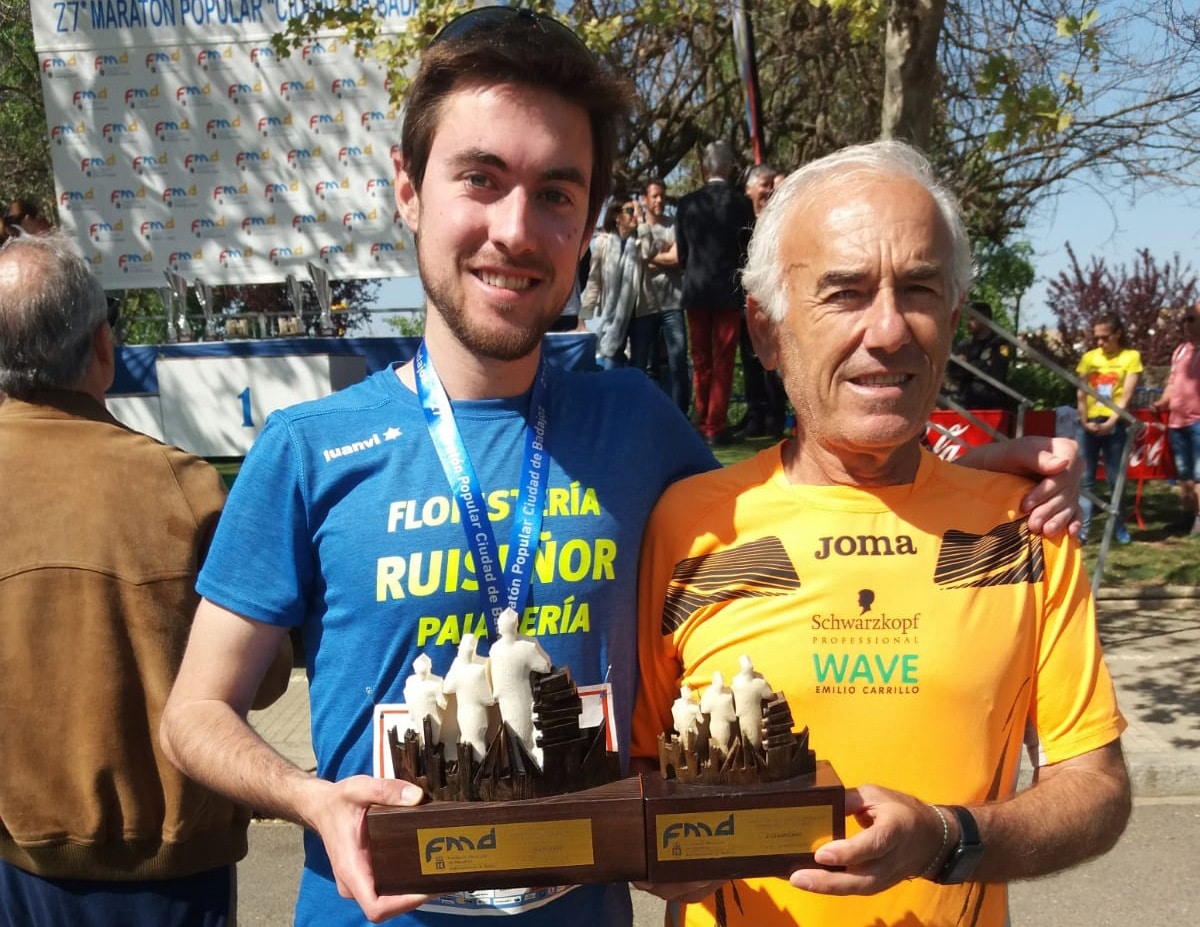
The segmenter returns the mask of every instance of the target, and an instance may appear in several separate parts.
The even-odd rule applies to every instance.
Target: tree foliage
[[[974,238],[1003,244],[1041,202],[1058,193],[1069,178],[1105,184],[1192,177],[1200,159],[1200,46],[1197,14],[1185,11],[1180,0],[1144,0],[1128,6],[1115,0],[813,0],[756,0],[752,8],[769,159],[786,169],[849,144],[888,135],[918,140],[962,198]],[[634,80],[638,104],[622,150],[617,185],[634,185],[650,176],[668,177],[677,190],[695,182],[694,155],[704,143],[722,137],[748,152],[742,93],[733,56],[727,5],[706,0],[538,0],[531,5],[565,19],[605,61]],[[423,3],[402,36],[382,36],[368,7],[346,0],[315,5],[276,39],[279,47],[298,44],[318,29],[338,29],[388,63],[398,103],[419,52],[440,27],[471,4],[463,0]]]
[[[35,52],[29,0],[0,0],[0,137],[4,140],[0,148],[0,199],[4,204],[16,197],[30,198],[39,203],[45,216],[55,217],[55,192],[48,137],[37,60]]]
[[[257,334],[260,327],[263,335],[278,328],[278,319],[295,316],[285,284],[255,284],[251,285],[215,287],[213,312],[219,334],[224,337],[228,320],[237,316],[248,317],[256,324],[252,330]],[[120,301],[119,341],[125,344],[155,344],[168,341],[166,311],[162,291],[153,289],[131,290],[110,294]],[[371,319],[367,307],[376,297],[381,283],[377,280],[331,280],[333,306],[339,307],[333,314],[338,335],[352,334],[365,328]],[[186,317],[192,340],[200,340],[205,334],[203,313],[193,291],[189,290]],[[306,331],[316,332],[321,312],[312,289],[305,286],[302,316]]]
[[[615,180],[618,187],[636,186],[651,177],[677,176],[685,187],[695,171],[689,160],[705,143],[723,137],[745,151],[749,147],[740,79],[734,62],[728,6],[704,0],[580,0],[567,4],[536,0],[528,6],[563,18],[614,72],[629,75],[636,88],[635,110],[626,131]],[[871,11],[771,0],[755,4],[754,17],[763,108],[772,160],[788,168],[842,146],[878,135],[878,90],[883,69],[878,54],[862,30],[879,32],[869,24]],[[281,53],[298,46],[317,31],[340,30],[366,54],[377,56],[387,64],[395,104],[400,106],[413,67],[422,49],[444,24],[471,7],[469,0],[445,0],[421,5],[402,35],[385,36],[371,13],[348,2],[314,5],[272,41]]]
[[[1183,309],[1192,306],[1200,295],[1200,284],[1190,265],[1183,263],[1178,254],[1158,264],[1147,249],[1139,249],[1130,267],[1123,264],[1111,267],[1102,259],[1094,258],[1082,266],[1068,243],[1070,266],[1049,282],[1047,296],[1048,304],[1057,322],[1057,338],[1045,339],[1054,355],[1072,369],[1084,351],[1094,346],[1091,335],[1094,324],[1101,315],[1114,314],[1123,322],[1129,344],[1140,351],[1145,366],[1168,365],[1171,353],[1180,340],[1178,319]]]
[[[971,298],[986,301],[993,309],[995,322],[1010,331],[1018,331],[1021,299],[1032,285],[1036,275],[1031,260],[1033,249],[1027,241],[1019,241],[1010,245],[980,240],[974,247],[975,274],[971,289]]]
[[[284,283],[221,287],[218,304],[224,313],[240,313],[262,314],[269,324],[274,320],[296,315]],[[381,281],[370,279],[352,279],[348,280],[331,280],[332,304],[339,308],[333,315],[339,334],[351,333],[366,327],[370,319],[368,308],[378,294]],[[304,289],[302,316],[308,329],[315,330],[320,316],[320,309],[314,292],[307,285]]]
[[[849,144],[889,134],[922,140],[939,173],[960,195],[973,238],[982,248],[1003,248],[1036,208],[1072,182],[1087,182],[1115,198],[1160,182],[1200,184],[1200,15],[1177,0],[810,0],[755,0],[750,8],[755,31],[768,159],[786,170]],[[638,103],[624,140],[617,182],[632,187],[653,176],[666,177],[673,192],[683,192],[696,181],[695,156],[704,143],[722,137],[749,152],[742,91],[733,54],[728,4],[699,0],[534,0],[530,5],[568,21],[601,58],[634,81]],[[27,0],[0,0],[0,128],[7,142],[0,150],[0,177],[21,179],[26,192],[51,206],[54,188]],[[336,29],[367,54],[386,60],[398,103],[419,52],[444,23],[471,5],[467,0],[425,0],[400,36],[382,35],[370,4],[355,0],[313,0],[275,41],[281,47],[302,42],[316,31]]]
[[[1131,4],[1100,0],[1090,4],[1057,0],[953,0],[948,8],[941,53],[944,94],[941,100],[950,148],[943,161],[965,202],[971,206],[974,233],[999,241],[1023,226],[1037,206],[1063,190],[1068,181],[1086,183],[1116,200],[1164,182],[1198,184],[1200,160],[1200,18],[1177,0],[1144,0]]]

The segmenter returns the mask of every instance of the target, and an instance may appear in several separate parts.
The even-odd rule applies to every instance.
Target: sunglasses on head
[[[591,52],[573,31],[552,17],[541,14],[531,9],[508,6],[488,6],[476,8],[464,13],[447,23],[432,39],[430,47],[443,42],[461,39],[519,20],[547,37],[563,39],[591,57]]]

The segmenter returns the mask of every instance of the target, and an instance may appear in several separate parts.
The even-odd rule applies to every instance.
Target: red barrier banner
[[[931,426],[927,426],[924,440],[926,445],[941,458],[948,461],[955,461],[970,448],[990,443],[994,440],[991,434],[953,410],[935,409],[929,416],[930,422],[940,426],[950,434],[946,434]],[[973,410],[972,414],[982,422],[1003,434],[1008,433],[1009,413],[1001,410]]]
[[[1165,427],[1165,415],[1150,409],[1137,409],[1131,413],[1148,426],[1137,435],[1127,472],[1127,479],[1133,481],[1175,478],[1175,470]],[[924,443],[944,460],[955,461],[971,448],[990,443],[995,439],[987,432],[955,411],[936,409],[930,414],[930,422],[942,427],[949,435],[931,426],[926,429]],[[1055,415],[1054,411],[1028,411],[1025,420],[1025,435],[1054,435]],[[972,410],[972,414],[986,424],[1002,433],[1008,433],[1009,413],[998,410]],[[1098,478],[1104,478],[1103,461],[1098,464]]]
[[[1150,409],[1133,410],[1133,414],[1148,425],[1136,437],[1133,451],[1127,470],[1127,479],[1134,480],[1169,479],[1175,477],[1176,473],[1170,449],[1165,422],[1165,415]]]

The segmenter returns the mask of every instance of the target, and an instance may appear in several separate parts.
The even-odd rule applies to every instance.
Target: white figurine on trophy
[[[750,656],[742,655],[739,660],[740,671],[734,678],[732,684],[733,697],[739,726],[744,743],[757,748],[762,745],[762,703],[775,695],[761,673],[755,672]]]
[[[489,655],[493,694],[498,703],[502,720],[508,724],[527,751],[540,762],[541,756],[534,743],[533,695],[530,680],[530,671],[550,672],[552,662],[545,651],[535,639],[520,634],[518,630],[518,615],[513,609],[504,609],[497,621],[499,637],[491,646]]]
[[[737,719],[732,691],[725,685],[723,674],[719,671],[714,671],[711,684],[701,696],[700,710],[709,717],[711,743],[725,752],[729,751],[733,743],[733,732]]]
[[[404,690],[404,700],[409,709],[412,720],[419,732],[423,730],[423,721],[427,716],[431,719],[432,743],[440,743],[443,713],[449,704],[443,691],[443,678],[432,672],[432,660],[428,655],[420,654],[413,662],[414,673],[406,679]]]
[[[456,695],[460,741],[471,746],[478,760],[482,760],[487,750],[488,713],[487,708],[495,703],[488,677],[488,661],[476,655],[477,639],[473,633],[463,634],[457,655],[443,681],[443,692]]]
[[[701,720],[701,709],[690,687],[686,684],[681,687],[679,696],[672,705],[672,716],[674,727],[683,750],[690,750],[699,731]]]

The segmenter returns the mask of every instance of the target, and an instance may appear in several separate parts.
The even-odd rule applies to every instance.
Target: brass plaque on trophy
[[[641,784],[638,779],[626,779],[582,791],[540,799],[488,802],[435,802],[414,808],[373,807],[366,817],[377,891],[381,894],[450,891],[637,880],[646,873]]]
[[[648,776],[644,786],[648,881],[676,882],[786,875],[793,869],[814,865],[813,854],[820,845],[845,835],[845,792],[839,778],[827,762],[818,762],[808,744],[808,728],[794,734],[792,713],[784,695],[774,692],[746,655],[740,658],[740,671],[728,686],[719,671],[698,701],[686,685],[672,706],[673,731],[658,735],[660,776]]]
[[[793,869],[815,865],[811,856],[819,845],[845,836],[845,797],[843,785],[829,764],[819,760],[813,774],[790,779],[734,786],[708,785],[644,776],[647,880],[661,883],[772,876],[786,877]]]

